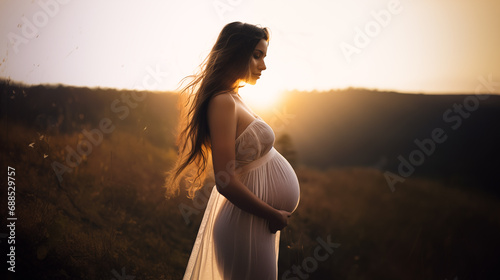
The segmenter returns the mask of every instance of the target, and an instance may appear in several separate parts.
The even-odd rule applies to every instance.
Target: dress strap
[[[264,164],[274,157],[274,156],[279,153],[277,151],[273,146],[266,154],[259,158],[247,164],[242,166],[235,169],[235,173],[239,175],[243,175],[251,170],[256,168]]]

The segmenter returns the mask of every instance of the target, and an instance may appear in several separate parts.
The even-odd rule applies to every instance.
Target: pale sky
[[[50,83],[92,87],[135,88],[174,90],[184,76],[192,74],[208,53],[223,25],[233,21],[241,21],[270,27],[271,39],[266,60],[267,69],[255,87],[255,91],[272,92],[284,89],[319,90],[353,87],[361,87],[408,92],[438,93],[445,92],[472,93],[478,83],[478,76],[492,74],[495,80],[500,80],[500,0],[367,0],[315,0],[305,1],[283,0],[136,0],[0,0],[0,43],[0,77],[31,84]],[[145,85],[144,76],[155,76]]]

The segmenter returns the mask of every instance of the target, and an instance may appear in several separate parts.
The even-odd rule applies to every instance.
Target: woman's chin
[[[247,80],[246,83],[251,85],[255,85],[257,82],[257,80],[255,79],[250,79],[252,80]]]

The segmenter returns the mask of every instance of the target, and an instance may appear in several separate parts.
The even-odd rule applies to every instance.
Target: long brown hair
[[[238,87],[240,81],[245,79],[249,73],[249,62],[256,45],[263,39],[269,42],[269,32],[267,28],[263,28],[250,24],[238,22],[233,22],[224,26],[217,39],[215,44],[209,54],[200,67],[201,71],[198,74],[186,77],[193,79],[181,91],[180,107],[181,113],[179,120],[179,131],[177,142],[179,153],[174,167],[169,171],[165,182],[166,192],[166,197],[177,195],[183,182],[188,192],[188,196],[192,198],[197,190],[201,188],[211,169],[207,167],[211,160],[210,136],[207,118],[208,104],[212,97],[226,92],[235,91]]]

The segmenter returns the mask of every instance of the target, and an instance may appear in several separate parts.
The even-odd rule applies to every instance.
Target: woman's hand
[[[288,222],[289,217],[290,219],[291,213],[283,210],[276,210],[276,214],[269,220],[269,229],[272,233],[276,233],[277,231],[282,229],[287,226]]]

